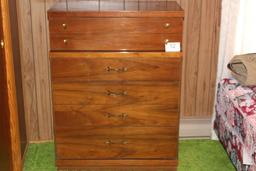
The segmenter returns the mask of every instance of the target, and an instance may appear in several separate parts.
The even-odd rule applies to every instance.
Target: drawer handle
[[[129,69],[125,67],[119,68],[113,68],[110,66],[109,66],[105,69],[109,72],[127,72],[128,70]]]
[[[118,115],[113,114],[111,113],[107,113],[106,116],[107,118],[111,118],[116,117],[121,119],[124,120],[128,117],[128,114],[124,113],[122,113]]]
[[[64,44],[67,44],[68,42],[67,38],[66,40],[65,38],[63,41]]]
[[[164,29],[165,27],[166,29],[171,27],[171,24],[169,23],[165,23],[164,25]]]
[[[63,23],[62,26],[64,29],[67,29],[67,24]]]
[[[107,90],[107,95],[110,96],[126,96],[128,93],[125,91],[118,92],[114,92],[109,90]]]
[[[5,46],[4,40],[1,40],[0,43],[1,48],[3,49]]]
[[[124,145],[128,144],[128,142],[124,140],[116,141],[108,140],[104,142],[106,143],[105,144],[109,145],[116,144],[120,144]]]

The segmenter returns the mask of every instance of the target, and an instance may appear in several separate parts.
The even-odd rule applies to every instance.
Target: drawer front
[[[72,129],[56,128],[56,147],[57,159],[126,159],[155,159],[162,158],[175,159],[177,156],[177,128],[169,127],[144,127],[140,128],[136,127],[124,127],[126,128],[118,127],[109,128],[107,127],[103,127],[101,128],[74,128]]]
[[[49,20],[50,33],[54,34],[65,33],[69,33],[74,34],[72,33],[93,34],[105,34],[114,33],[118,34],[137,33],[182,33],[182,29],[183,19],[181,18],[75,18],[77,19],[71,18],[66,18],[64,19],[53,19]]]
[[[158,34],[138,33],[116,34],[111,32],[107,34],[101,33],[103,34],[51,34],[50,37],[51,50],[54,51],[143,51],[141,52],[150,51],[165,51],[165,42],[182,42],[182,34]]]
[[[172,126],[174,127],[178,127],[179,119],[179,115],[178,106],[176,106],[173,109],[172,106],[156,105],[148,106],[150,105],[114,105],[110,106],[94,105],[54,105],[55,125],[57,127],[68,127],[72,128],[74,125],[82,127],[93,126],[130,126],[155,126],[168,127]]]
[[[51,60],[51,66],[52,78],[53,82],[57,82],[62,81],[62,82],[85,81],[173,81],[180,80],[181,62],[181,58],[177,57],[136,57],[127,57],[105,58],[95,57],[73,58],[56,58],[52,57]]]
[[[54,105],[122,105],[126,104],[147,105],[164,105],[177,106],[179,102],[179,97],[180,93],[179,82],[161,83],[128,83],[124,84],[118,83],[55,83],[52,85],[53,91],[53,101]]]

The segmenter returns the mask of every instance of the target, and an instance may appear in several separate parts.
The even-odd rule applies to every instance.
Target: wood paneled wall
[[[181,3],[186,13],[185,19],[184,54],[184,68],[183,83],[182,114],[186,117],[209,118],[212,114],[214,102],[215,87],[216,81],[218,53],[219,37],[220,24],[221,4],[221,0],[182,0]]]
[[[195,119],[206,118],[210,118],[213,110],[217,62],[220,15],[220,10],[221,0],[175,0],[182,5],[185,12],[184,45],[183,44],[184,57],[182,97],[182,118],[190,118]],[[52,5],[58,1],[67,2],[64,0],[17,0],[20,36],[22,73],[23,79],[23,88],[25,104],[25,111],[27,116],[27,120],[29,133],[28,133],[30,141],[45,140],[49,140],[53,138],[52,120],[52,114],[50,78],[48,54],[49,44],[48,38],[47,11]],[[66,0],[73,1],[75,0]]]

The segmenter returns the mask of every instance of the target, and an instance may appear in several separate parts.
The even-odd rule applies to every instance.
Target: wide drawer
[[[182,34],[160,34],[155,33],[150,34],[146,33],[133,33],[121,34],[111,32],[107,34],[101,33],[103,34],[63,34],[59,33],[50,35],[50,45],[51,43],[50,49],[53,51],[165,51],[165,42],[182,42]]]
[[[123,84],[121,83],[109,83],[105,82],[97,83],[56,83],[58,82],[52,84],[53,94],[53,104],[56,105],[122,105],[126,104],[147,105],[167,105],[176,106],[179,104],[180,88],[180,82],[176,81],[175,82],[153,83],[154,82],[146,83],[132,82]]]
[[[92,127],[88,128],[82,128],[77,127],[73,128],[55,128],[56,135],[55,135],[57,159],[160,159],[177,159],[177,136],[178,129],[173,127],[141,127],[143,128],[135,127],[106,127],[96,128]]]
[[[80,18],[55,18],[49,20],[49,28],[51,34],[68,33],[75,34],[73,33],[92,34],[107,34],[114,33],[118,34],[137,33],[182,33],[183,18]]]
[[[143,56],[139,55],[144,53],[129,53],[125,54],[119,53],[114,57],[108,57],[109,55],[105,53],[96,55],[92,55],[88,54],[82,55],[69,53],[65,54],[63,52],[60,56],[67,55],[64,57],[51,57],[51,66],[52,78],[53,82],[57,82],[62,81],[62,82],[83,81],[171,81],[180,80],[181,64],[181,57],[172,57],[171,53],[169,57],[161,57],[162,53],[150,54]]]
[[[105,126],[146,126],[167,127],[174,126],[178,127],[179,121],[179,115],[178,106],[165,105],[117,105],[104,106],[100,105],[55,105],[54,108],[55,127],[69,127],[78,126],[82,127],[91,126],[98,126],[96,127]]]

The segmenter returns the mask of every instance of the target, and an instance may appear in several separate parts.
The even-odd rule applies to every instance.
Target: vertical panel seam
[[[52,89],[51,84],[51,77],[50,72],[51,74],[50,68],[49,53],[49,49],[50,47],[48,34],[49,30],[48,31],[48,26],[47,21],[48,23],[47,10],[47,0],[45,0],[44,6],[45,16],[45,25],[46,33],[45,33],[46,38],[47,42],[46,40],[47,46],[47,53],[48,69],[48,77],[49,91],[48,89],[49,96],[49,100],[48,98],[50,105],[50,110],[49,108],[50,115],[50,119],[51,123],[46,124],[50,126],[49,134],[52,139],[53,137],[53,118],[52,113],[53,115],[52,104],[52,100],[51,87]]]
[[[198,43],[199,47],[198,45],[197,60],[197,70],[196,85],[196,94],[197,96],[198,88],[197,90],[198,84],[198,74],[199,58],[200,51],[199,48],[200,50],[201,40],[201,33],[202,17],[202,9],[204,0],[200,0],[200,19],[199,23],[200,21],[199,26],[200,26],[199,29],[199,34],[200,32],[199,37],[199,41]],[[198,97],[195,97],[195,104],[194,102],[195,108],[195,115],[198,116],[197,112],[196,114],[197,110],[197,105]]]
[[[215,60],[214,65],[215,66],[211,65],[211,72],[210,85],[212,85],[211,82],[214,81],[214,91],[212,99],[208,99],[208,107],[210,107],[209,112],[209,113],[213,111],[211,110],[214,110],[215,96],[215,92],[216,84],[217,72],[215,73],[216,75],[214,78],[213,75],[213,67],[217,68],[216,64],[218,64],[218,60],[219,44],[219,35],[220,37],[219,29],[219,25],[221,13],[221,0],[215,0],[216,3],[215,6],[217,10],[215,10],[214,19],[215,20],[216,20],[214,27],[215,27],[215,31],[216,35],[214,37],[214,49],[215,55],[213,59]],[[208,91],[210,91],[212,87],[210,86]]]
[[[38,141],[40,139],[39,124],[38,113],[39,115],[38,103],[37,84],[38,84],[36,80],[36,73],[35,66],[36,68],[35,64],[35,60],[33,60],[34,71],[35,81],[35,92],[36,100],[35,98],[36,102],[37,118],[37,133],[38,131],[37,137]],[[31,24],[31,28],[32,34],[31,32],[32,41],[32,45],[33,51],[32,49],[33,55],[33,59],[35,58],[35,54],[34,49],[35,49],[34,44],[33,26],[32,13],[32,11],[31,0],[29,0],[30,8],[30,12],[31,16],[30,14]]]

